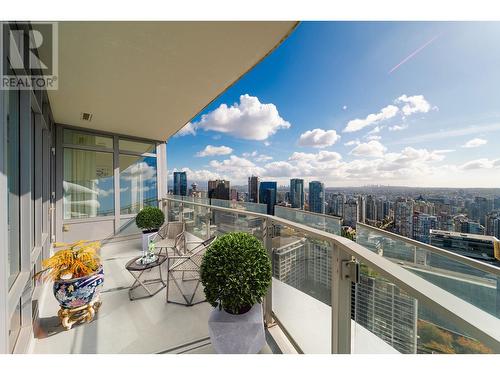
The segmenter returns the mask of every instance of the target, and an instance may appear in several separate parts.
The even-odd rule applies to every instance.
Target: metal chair
[[[166,298],[167,304],[168,302],[189,306],[191,306],[205,301],[205,299],[194,303],[193,302],[200,283],[200,268],[203,256],[210,245],[214,241],[216,237],[214,236],[200,243],[192,249],[187,249],[184,236],[184,247],[186,250],[182,256],[180,250],[175,250],[180,255],[169,255],[167,262],[168,268],[167,277]],[[181,294],[185,302],[185,303],[169,300],[169,290],[170,278]],[[194,282],[195,285],[189,293],[185,293],[178,282]],[[179,279],[176,275],[181,275]],[[187,273],[189,277],[185,277]]]
[[[159,254],[161,254],[164,248],[167,254],[169,249],[173,249],[177,244],[177,237],[185,232],[185,224],[179,221],[177,222],[169,222],[162,227],[158,232],[156,236],[152,239],[155,244],[155,248],[159,250]]]

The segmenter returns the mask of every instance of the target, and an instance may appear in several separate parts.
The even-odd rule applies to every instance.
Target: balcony
[[[259,239],[269,251],[273,265],[273,284],[264,302],[267,342],[264,353],[500,353],[499,317],[500,295],[498,288],[500,269],[480,262],[374,228],[359,224],[357,243],[339,236],[340,224],[339,219],[278,207],[275,216],[267,216],[258,204],[170,196],[161,202],[168,220],[185,222],[189,236],[204,239],[216,234],[238,231],[249,232]],[[164,294],[137,301],[128,301],[128,288],[134,279],[124,270],[124,262],[139,253],[139,241],[109,243],[102,248],[106,276],[105,289],[102,295],[103,305],[94,322],[74,327],[71,331],[61,331],[56,315],[57,305],[50,292],[46,291],[36,335],[35,353],[211,353],[207,322],[211,307],[206,303],[188,307],[165,303]]]

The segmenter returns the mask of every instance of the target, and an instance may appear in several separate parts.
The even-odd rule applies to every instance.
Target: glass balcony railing
[[[500,311],[499,268],[474,260],[376,228],[359,223],[357,224],[356,242],[383,257],[388,259],[425,280],[456,296],[495,317],[500,319]],[[435,351],[464,353],[470,351],[470,346],[474,344],[478,352],[490,352],[490,349],[470,341],[466,332],[458,325],[448,319],[444,319],[426,306],[413,301],[412,314],[416,316],[415,335],[419,339],[415,341],[416,351],[423,352]],[[362,281],[356,285],[357,293],[364,297],[358,299],[356,321],[377,334],[376,326],[370,320],[376,320],[376,313],[384,314],[388,310],[393,311],[393,306],[381,297],[376,303],[377,295],[386,292],[387,287],[377,274],[373,276],[368,268],[362,268]],[[449,345],[443,346],[444,340],[445,336]],[[376,311],[375,304],[381,309]],[[458,344],[458,339],[463,345]]]
[[[280,206],[275,206],[275,216],[308,226],[314,228],[319,229],[332,234],[341,235],[341,218],[328,215],[314,213],[296,209]]]
[[[266,322],[277,321],[299,350],[308,353],[500,353],[500,319],[493,305],[497,304],[496,283],[500,271],[489,267],[490,273],[473,262],[465,261],[429,245],[416,246],[415,241],[391,237],[378,230],[362,225],[358,227],[357,243],[335,234],[335,221],[323,227],[313,220],[310,226],[308,220],[286,208],[276,210],[286,218],[247,210],[206,204],[183,198],[168,197],[163,204],[169,220],[184,220],[189,235],[200,239],[235,231],[251,232],[266,246],[272,259],[273,283],[264,304]],[[359,281],[355,277],[355,269],[359,269]]]

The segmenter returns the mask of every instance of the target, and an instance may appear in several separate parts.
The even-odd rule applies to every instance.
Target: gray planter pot
[[[233,315],[217,308],[211,312],[208,323],[210,340],[216,352],[222,354],[256,354],[263,348],[266,342],[265,337],[262,304],[255,304],[247,313],[239,315]]]

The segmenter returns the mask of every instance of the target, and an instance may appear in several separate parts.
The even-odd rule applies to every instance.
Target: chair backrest
[[[166,238],[171,239],[176,239],[178,235],[184,232],[185,228],[185,224],[182,222],[169,222],[166,229]]]
[[[187,252],[186,240],[185,236],[185,232],[184,231],[180,233],[175,237],[174,251],[178,253],[178,255],[185,255]]]

